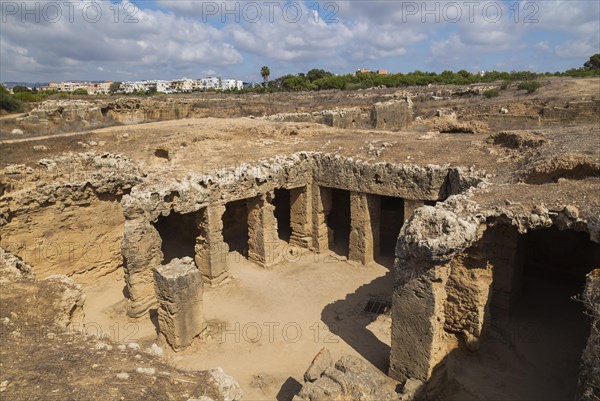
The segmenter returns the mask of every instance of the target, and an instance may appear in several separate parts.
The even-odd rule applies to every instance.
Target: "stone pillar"
[[[134,218],[128,218],[125,222],[124,235],[122,247],[122,253],[125,261],[124,266],[124,271],[128,294],[127,315],[133,318],[139,318],[147,315],[148,310],[156,304],[156,300],[153,281],[152,267],[160,264],[162,260],[161,243],[160,235],[152,225],[138,216]]]
[[[317,252],[323,252],[329,249],[330,238],[333,234],[327,225],[327,217],[331,210],[332,206],[332,193],[330,188],[323,187],[313,184],[312,189],[312,200],[313,236],[313,249]]]
[[[351,220],[349,259],[364,264],[372,263],[379,254],[380,246],[379,242],[380,234],[379,220],[380,212],[380,197],[376,195],[371,195],[363,193],[351,192],[350,196]]]
[[[229,277],[228,257],[229,248],[222,238],[223,227],[222,216],[225,211],[225,205],[212,205],[198,211],[196,215],[196,224],[200,231],[200,235],[196,238],[195,253],[195,261],[206,283],[212,285],[216,285]]]
[[[248,259],[258,264],[263,267],[268,267],[280,262],[282,255],[281,250],[281,246],[277,230],[277,221],[274,214],[275,206],[271,203],[272,199],[272,194],[266,194],[247,200],[248,212]]]
[[[175,351],[183,349],[190,345],[194,338],[203,331],[203,311],[202,307],[203,287],[202,275],[190,257],[179,259],[174,259],[167,265],[162,265],[154,268],[155,291],[159,303],[158,314],[159,331]]]
[[[395,290],[392,300],[392,319],[391,342],[389,376],[402,383],[411,378],[427,382],[430,378],[435,366],[447,355],[445,348],[444,315],[444,304],[447,297],[445,291],[445,281],[448,275],[448,267],[442,267],[430,270],[418,278],[414,278],[407,283]]]
[[[291,229],[290,244],[293,245],[309,249],[312,245],[312,209],[311,186],[305,186],[298,188],[290,189],[290,197],[291,211],[290,216]]]
[[[424,201],[418,200],[413,200],[405,199],[403,200],[404,208],[404,220],[405,222],[409,219],[416,209],[420,208],[420,207],[424,206]]]

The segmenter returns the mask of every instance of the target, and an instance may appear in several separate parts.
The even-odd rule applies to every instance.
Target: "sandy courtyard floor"
[[[391,320],[387,316],[365,313],[364,309],[369,299],[390,300],[393,284],[392,275],[388,268],[376,263],[365,266],[355,265],[329,255],[317,255],[307,251],[302,255],[292,257],[270,269],[263,269],[235,253],[229,254],[232,278],[229,282],[216,288],[204,288],[204,310],[207,328],[191,347],[179,353],[171,352],[165,344],[165,360],[179,368],[197,370],[220,367],[237,379],[244,391],[246,400],[289,400],[299,390],[303,375],[312,359],[321,348],[327,347],[335,360],[346,353],[361,356],[385,373],[389,362]],[[156,341],[155,319],[141,319],[133,323],[124,316],[123,279],[113,274],[87,290],[86,312],[87,332],[99,331],[119,342],[139,342],[144,348]]]

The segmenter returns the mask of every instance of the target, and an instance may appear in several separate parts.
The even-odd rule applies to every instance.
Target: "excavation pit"
[[[590,327],[580,303],[571,301],[573,295],[580,294],[584,275],[600,257],[587,242],[598,240],[598,179],[593,175],[559,176],[530,185],[528,177],[563,169],[562,161],[579,160],[596,167],[598,158],[592,151],[598,127],[573,124],[568,133],[536,124],[544,143],[534,148],[502,146],[485,141],[489,134],[431,134],[426,109],[417,130],[396,132],[318,127],[304,122],[277,123],[267,119],[192,119],[87,132],[85,142],[105,143],[78,156],[82,134],[51,139],[24,138],[48,149],[43,160],[20,142],[4,144],[6,159],[24,166],[11,166],[1,178],[3,247],[26,256],[36,274],[66,273],[83,285],[87,296],[85,311],[88,329],[105,333],[119,327],[118,343],[140,342],[142,355],[159,339],[148,313],[167,301],[156,296],[152,270],[177,258],[191,257],[203,287],[202,306],[206,326],[185,351],[191,333],[175,355],[165,342],[163,362],[194,370],[221,366],[241,383],[247,398],[289,400],[299,391],[307,366],[323,346],[330,349],[334,361],[344,354],[352,354],[404,384],[430,383],[429,391],[444,390],[443,400],[458,394],[462,399],[535,397],[532,382],[548,398],[573,396],[577,378],[595,371],[578,364]],[[65,177],[61,164],[75,160],[82,177]],[[169,149],[169,161],[152,153],[158,149]],[[39,247],[19,241],[44,237]],[[481,109],[460,115],[466,122]],[[598,359],[588,350],[587,367]],[[29,169],[43,169],[44,176],[30,174]],[[90,251],[102,248],[102,260]],[[450,380],[439,386],[444,371]],[[553,171],[544,161],[558,162]],[[378,96],[398,96],[383,90]],[[58,152],[71,152],[61,160]]]

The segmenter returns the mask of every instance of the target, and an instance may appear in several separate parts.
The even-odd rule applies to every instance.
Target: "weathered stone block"
[[[312,226],[312,211],[311,186],[305,186],[298,188],[290,189],[290,207],[291,205],[290,221],[291,229],[290,244],[306,248],[310,248],[312,244],[311,232]]]
[[[372,106],[371,115],[371,126],[376,129],[397,130],[407,127],[412,120],[412,109],[407,101],[401,100],[403,101],[392,101],[376,103]]]
[[[351,223],[349,259],[355,261],[365,264],[372,262],[379,252],[379,236],[380,196],[352,192],[350,197],[351,209]]]
[[[222,217],[225,210],[225,205],[214,205],[205,208],[199,211],[196,216],[196,223],[200,233],[196,240],[195,251],[195,261],[206,283],[212,285],[219,284],[229,277],[229,269],[227,255],[229,251],[229,246],[223,241],[223,224]]]
[[[187,257],[181,259],[174,259],[167,265],[158,266],[154,269],[155,289],[159,304],[158,313],[159,331],[176,352],[190,345],[193,339],[203,331],[203,311],[202,307],[203,287],[203,277],[191,258]]]
[[[279,262],[282,257],[282,247],[279,239],[277,230],[278,226],[274,212],[275,208],[271,202],[270,195],[263,195],[255,198],[248,199],[247,203],[248,207],[248,258],[263,267],[269,267]]]
[[[327,348],[323,348],[315,357],[307,370],[304,375],[304,381],[314,381],[318,379],[325,370],[327,368],[332,366],[333,362],[330,351]]]
[[[327,225],[327,217],[331,210],[332,206],[332,195],[331,188],[321,187],[313,184],[312,192],[313,196],[313,200],[312,204],[313,208],[312,212],[313,220],[313,247],[316,252],[323,252],[329,249],[330,238],[329,229]]]

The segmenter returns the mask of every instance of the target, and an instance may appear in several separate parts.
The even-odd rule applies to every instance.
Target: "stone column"
[[[159,331],[175,351],[188,347],[195,337],[201,334],[204,326],[202,302],[203,292],[203,280],[200,272],[190,257],[179,259],[174,259],[167,265],[162,265],[154,268],[155,291],[159,303],[158,314]]]
[[[247,200],[248,212],[248,259],[253,261],[263,267],[269,267],[279,262],[282,256],[281,251],[281,246],[277,230],[277,221],[274,214],[275,206],[271,203],[272,199],[272,194],[266,194]]]
[[[448,275],[448,267],[444,267],[437,269],[432,269],[421,276],[413,279],[395,290],[392,300],[392,319],[391,342],[389,376],[402,383],[411,378],[425,382],[429,380],[434,368],[447,354],[443,351],[445,346],[444,317],[444,306],[446,298],[445,287],[445,281]]]
[[[127,316],[137,318],[147,315],[147,311],[156,304],[156,300],[153,282],[152,266],[160,264],[163,256],[161,250],[161,237],[155,228],[141,217],[136,216],[132,219],[128,216],[125,222],[124,237],[122,247],[122,253],[125,261],[124,266],[125,279],[128,293]]]
[[[332,206],[332,196],[331,189],[313,184],[312,187],[312,200],[313,238],[312,245],[315,252],[323,252],[329,250],[330,237],[333,233],[329,229],[327,225],[327,217],[331,210]]]
[[[305,186],[298,188],[290,189],[290,197],[291,211],[290,216],[291,229],[290,244],[293,245],[309,249],[312,245],[312,211],[311,186]]]
[[[376,195],[371,195],[363,193],[351,192],[350,197],[351,217],[350,246],[348,259],[365,264],[371,263],[379,254],[380,246],[379,242],[380,234],[379,236],[380,197]]]
[[[225,211],[225,205],[212,205],[198,211],[196,215],[196,224],[200,231],[200,235],[196,238],[195,253],[195,261],[206,283],[212,285],[216,285],[229,277],[228,257],[229,248],[222,238],[223,227],[222,216]]]
[[[424,201],[418,200],[413,200],[405,199],[403,200],[404,208],[404,220],[405,222],[409,219],[416,209],[420,208],[420,207],[424,206]]]

